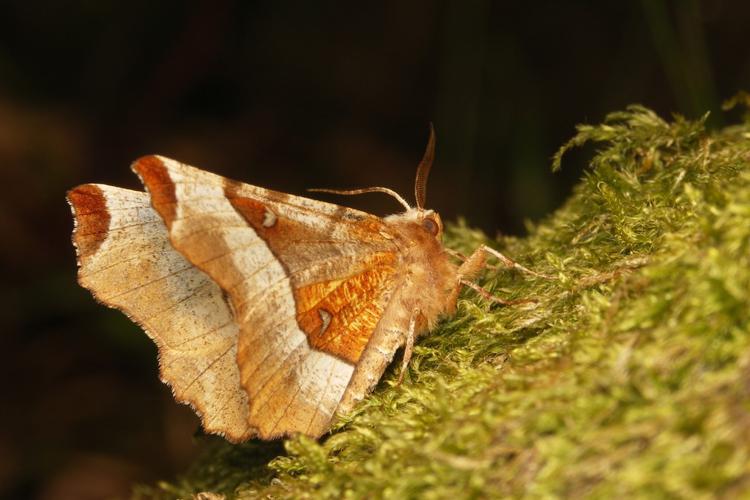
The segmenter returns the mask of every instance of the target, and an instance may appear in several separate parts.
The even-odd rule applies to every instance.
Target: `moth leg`
[[[468,257],[457,251],[446,248],[444,252],[461,261],[465,264],[470,261],[480,260],[480,255],[484,256],[489,255],[496,257],[501,263],[502,267],[507,268],[514,268],[520,271],[528,273],[535,276],[553,280],[552,276],[547,275],[533,271],[521,265],[497,251],[485,245],[481,245]],[[494,269],[499,269],[500,266],[487,264],[482,258],[480,264],[471,264],[466,267],[478,272],[481,268]]]
[[[416,309],[412,314],[410,319],[408,331],[407,332],[405,345],[401,368],[397,384],[401,384],[403,380],[409,362],[410,362],[413,352],[414,345],[416,337],[417,320],[421,313],[420,309]]]
[[[453,250],[449,248],[444,248],[444,251],[451,256],[462,261],[462,262],[467,260],[467,256],[466,256],[460,252]]]
[[[525,273],[538,277],[548,279],[554,279],[554,277],[549,275],[544,274],[533,271],[507,257],[498,251],[485,245],[480,245],[467,260],[467,262],[469,261],[479,252],[496,257],[504,267],[518,270]]]
[[[483,250],[484,244],[478,248],[468,257],[463,256],[463,261],[458,270],[458,275],[459,279],[473,279],[486,265],[486,259],[487,253]]]
[[[504,305],[513,305],[518,304],[535,302],[534,300],[528,299],[521,299],[509,300],[503,299],[494,295],[475,283],[462,279],[459,280],[460,285],[466,286],[474,290],[480,294],[484,299],[492,301]]]
[[[525,303],[536,302],[534,300],[528,299],[507,300],[497,297],[470,280],[476,276],[484,267],[488,267],[486,263],[486,256],[493,256],[498,258],[504,267],[517,269],[535,276],[547,279],[554,279],[550,276],[535,272],[521,265],[497,251],[485,245],[481,245],[468,257],[463,258],[464,261],[459,268],[457,273],[458,281],[458,286],[456,287],[452,301],[454,301],[460,290],[461,286],[466,286],[476,291],[486,299],[504,305],[511,305]]]

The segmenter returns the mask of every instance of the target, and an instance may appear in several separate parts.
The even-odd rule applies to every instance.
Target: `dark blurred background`
[[[672,111],[696,118],[710,109],[712,127],[726,120],[719,103],[741,89],[750,89],[750,3],[745,0],[606,2],[403,1],[359,2],[236,1],[67,1],[8,1],[0,3],[0,209],[1,322],[0,415],[0,496],[11,498],[96,498],[128,495],[131,483],[169,477],[187,466],[201,445],[192,438],[198,422],[187,407],[175,405],[167,388],[158,382],[155,350],[145,335],[117,312],[100,306],[76,284],[70,213],[63,197],[67,188],[93,181],[140,189],[128,165],[141,154],[158,153],[263,187],[300,194],[308,187],[389,186],[412,200],[414,169],[423,152],[430,120],[438,130],[437,159],[429,187],[428,205],[452,221],[460,215],[488,233],[523,234],[524,220],[539,220],[562,203],[585,164],[586,152],[570,155],[561,174],[550,174],[549,158],[574,132],[575,123],[600,121],[606,113],[639,102],[668,117]],[[321,194],[324,199],[384,214],[399,209],[393,201],[375,194],[349,199]]]

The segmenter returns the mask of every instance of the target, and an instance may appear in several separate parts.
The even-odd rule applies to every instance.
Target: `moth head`
[[[391,224],[402,227],[409,233],[419,233],[423,236],[434,238],[438,240],[442,240],[443,230],[443,223],[438,213],[432,210],[415,207],[411,207],[404,212],[385,217],[385,220]]]
[[[432,210],[419,209],[415,209],[417,222],[423,229],[433,236],[439,239],[442,237],[443,229],[443,223],[438,213]]]

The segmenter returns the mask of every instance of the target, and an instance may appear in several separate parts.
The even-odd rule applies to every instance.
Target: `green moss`
[[[487,271],[480,284],[505,298],[536,298],[535,304],[506,307],[491,306],[469,290],[462,295],[457,314],[419,342],[404,384],[396,386],[397,370],[391,367],[374,393],[320,442],[300,437],[286,441],[284,454],[273,444],[217,445],[178,482],[140,490],[141,494],[179,496],[207,490],[239,497],[266,496],[284,498],[328,497],[459,498],[501,495],[524,497],[640,497],[689,498],[750,493],[750,122],[713,132],[705,130],[704,119],[664,121],[649,110],[636,106],[609,116],[602,125],[578,127],[578,134],[554,156],[555,169],[569,148],[593,142],[598,149],[589,169],[567,203],[523,238],[504,238],[492,245],[537,271],[555,275],[555,280],[538,279],[506,271]],[[466,253],[487,239],[461,222],[448,228],[447,245]]]

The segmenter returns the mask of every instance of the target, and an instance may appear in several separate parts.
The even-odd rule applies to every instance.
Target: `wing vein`
[[[166,279],[188,270],[194,267],[191,263],[188,266],[169,273],[158,278],[150,280],[135,287],[117,294],[105,298],[106,301],[111,301],[120,297],[126,295],[130,294],[145,287]]]
[[[202,370],[197,374],[193,379],[182,391],[183,394],[189,390],[195,382],[199,379],[210,369],[234,347],[234,343],[230,343],[229,347],[213,360]]]

